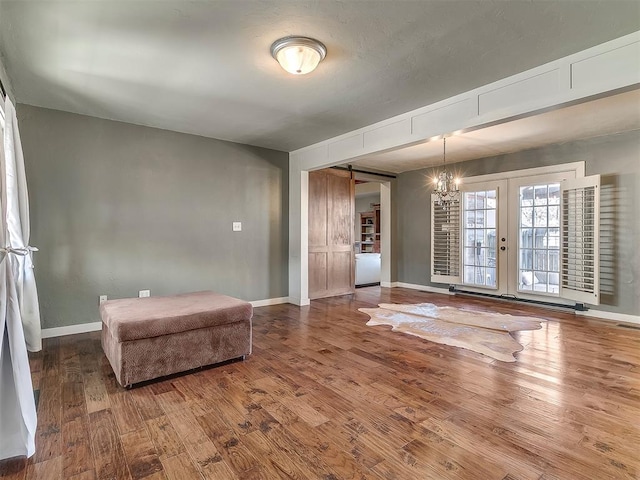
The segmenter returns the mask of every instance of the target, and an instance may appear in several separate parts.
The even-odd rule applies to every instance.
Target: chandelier
[[[437,176],[433,178],[434,188],[433,193],[437,195],[436,203],[444,207],[446,204],[458,201],[459,189],[459,178],[454,177],[453,173],[446,170],[446,138],[443,138],[443,170],[437,174]]]

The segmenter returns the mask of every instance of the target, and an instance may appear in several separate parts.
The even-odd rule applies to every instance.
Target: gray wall
[[[150,289],[153,296],[208,289],[248,300],[287,297],[288,219],[288,153],[35,107],[20,104],[18,112],[29,186],[32,232],[31,244],[41,249],[34,257],[44,328],[99,321],[98,296],[105,293],[110,298],[135,297],[140,289]],[[242,221],[243,232],[232,232],[232,221]]]
[[[15,105],[15,99],[12,88],[12,85],[5,68],[6,61],[1,51],[0,52],[0,79],[7,93]]]
[[[356,197],[355,202],[355,207],[356,217],[359,213],[372,211],[371,204],[374,203],[380,203],[380,193],[374,194],[376,193],[372,194],[364,195]]]
[[[0,80],[2,80],[5,90],[11,99],[14,104],[16,103],[15,98],[12,87],[12,83],[7,73],[7,65],[8,61],[3,51],[6,47],[6,45],[0,45]],[[0,16],[4,15],[2,11],[4,6],[0,0]]]
[[[623,133],[556,145],[456,164],[456,170],[460,169],[465,177],[579,161],[586,161],[586,175],[602,174],[602,233],[601,266],[603,295],[598,309],[640,316],[640,135],[640,130]],[[425,178],[433,178],[434,169],[424,169],[399,175],[394,188],[394,213],[397,222],[393,242],[397,265],[394,281],[423,285],[444,286],[430,283],[430,201],[431,187],[425,182]]]

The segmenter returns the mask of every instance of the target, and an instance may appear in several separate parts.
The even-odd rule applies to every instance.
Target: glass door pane
[[[549,294],[557,296],[559,292],[560,204],[560,183],[546,183],[548,184],[523,185],[519,186],[518,235],[518,292]]]
[[[464,241],[463,248],[463,281],[465,285],[489,288],[497,288],[497,215],[497,189],[487,189],[487,190],[463,192],[464,229],[463,236]]]

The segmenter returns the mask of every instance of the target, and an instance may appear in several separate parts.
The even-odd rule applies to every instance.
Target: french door
[[[489,290],[495,294],[508,294],[507,284],[503,281],[507,276],[506,240],[508,220],[504,197],[507,195],[507,181],[493,181],[491,182],[481,182],[463,187],[460,194],[462,205],[462,241],[463,245],[462,262],[462,284],[471,289]]]
[[[576,170],[549,174],[530,174],[526,171],[514,172],[499,180],[488,180],[484,177],[467,179],[461,187],[459,202],[442,206],[432,203],[432,281],[454,284],[470,291],[565,303],[569,300],[598,304],[598,177],[576,178]],[[450,268],[446,270],[442,268],[444,255],[448,257]]]

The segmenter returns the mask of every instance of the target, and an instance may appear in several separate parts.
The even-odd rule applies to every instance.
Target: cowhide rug
[[[447,306],[441,307],[428,303],[421,304],[379,304],[379,308],[362,308],[358,310],[372,317],[367,323],[368,326],[383,325],[391,325],[393,331],[414,335],[430,341],[471,350],[505,362],[515,362],[514,354],[524,348],[509,333],[516,331],[541,329],[545,319],[468,310]]]

